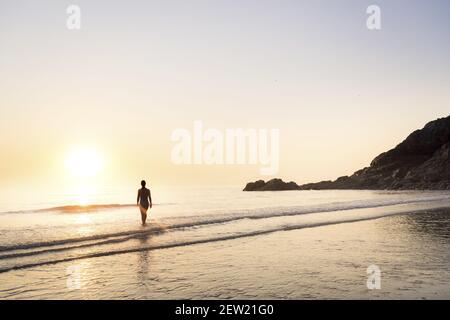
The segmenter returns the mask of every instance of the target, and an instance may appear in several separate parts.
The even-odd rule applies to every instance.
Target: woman
[[[145,225],[146,223],[147,215],[147,211],[149,207],[152,208],[152,202],[150,190],[146,188],[146,184],[145,180],[142,180],[141,183],[142,188],[138,190],[137,201],[137,203],[140,209],[141,214],[142,224]]]

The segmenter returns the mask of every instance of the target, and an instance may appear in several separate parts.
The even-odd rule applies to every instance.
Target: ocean
[[[134,205],[137,189],[110,190],[91,196],[85,205],[78,204],[71,194],[52,194],[45,198],[32,197],[18,209],[13,199],[5,197],[0,204],[0,299],[163,299],[193,298],[198,299],[221,298],[226,299],[359,298],[450,298],[450,191],[360,191],[346,190],[262,192],[243,192],[239,187],[154,187],[152,191],[154,206],[150,211],[147,226],[141,226],[139,209]],[[381,270],[381,288],[369,289],[367,285],[367,268],[373,266]]]

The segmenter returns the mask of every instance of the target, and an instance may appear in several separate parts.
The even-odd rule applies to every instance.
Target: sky
[[[113,185],[138,181],[143,177],[157,185],[243,185],[248,181],[277,177],[302,183],[338,178],[368,165],[374,157],[398,144],[410,133],[433,119],[450,115],[450,5],[449,1],[374,1],[354,0],[332,1],[256,1],[251,0],[181,1],[48,1],[0,0],[0,186],[24,185],[61,187],[75,179],[67,166],[67,158],[73,150],[93,150],[101,160],[101,167],[91,179],[100,184]],[[280,129],[279,172],[272,176],[261,176],[258,165],[176,165],[171,160],[171,134],[178,128],[192,129],[197,119],[207,128],[225,130],[231,128]],[[381,30],[369,30],[366,26],[367,6],[377,4],[381,10]],[[81,30],[68,30],[66,8],[73,3],[81,8]]]

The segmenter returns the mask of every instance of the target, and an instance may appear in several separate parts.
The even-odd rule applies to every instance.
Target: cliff
[[[450,190],[450,116],[429,122],[423,128],[412,133],[402,142],[394,148],[379,155],[371,162],[370,166],[357,171],[352,176],[344,176],[332,181],[323,181],[315,183],[310,183],[299,186],[293,182],[286,183],[279,179],[273,179],[266,183],[261,180],[247,185],[244,191],[290,190],[330,189],[419,189]]]

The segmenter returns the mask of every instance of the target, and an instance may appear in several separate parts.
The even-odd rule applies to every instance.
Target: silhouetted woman
[[[146,188],[146,184],[145,180],[142,180],[141,183],[142,188],[138,190],[137,201],[137,203],[140,209],[142,221],[142,224],[145,225],[147,217],[147,211],[149,207],[152,208],[152,203],[151,194],[150,190]]]

